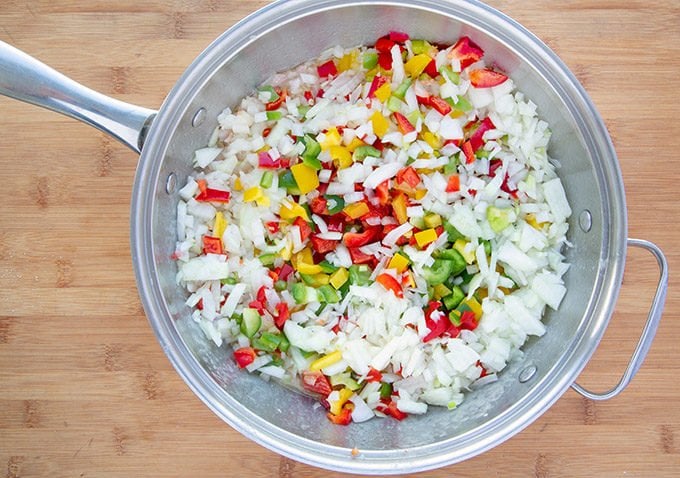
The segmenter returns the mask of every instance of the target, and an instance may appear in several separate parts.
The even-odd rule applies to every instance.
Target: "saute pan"
[[[254,441],[295,460],[335,470],[366,474],[396,474],[431,469],[473,457],[515,435],[546,411],[570,386],[591,400],[609,399],[622,391],[639,368],[648,351],[662,313],[667,285],[667,264],[663,253],[651,242],[627,238],[627,216],[623,184],[616,156],[606,128],[582,86],[553,52],[521,25],[486,5],[470,0],[294,0],[273,3],[242,20],[213,42],[186,70],[158,111],[130,105],[91,91],[8,45],[0,42],[0,93],[63,113],[101,129],[141,154],[132,193],[131,246],[139,292],[151,326],[170,361],[195,394],[222,419]],[[565,278],[568,291],[559,310],[546,315],[547,335],[526,344],[523,358],[509,364],[497,382],[470,392],[465,402],[453,412],[433,407],[429,413],[402,421],[377,419],[345,427],[332,425],[311,399],[238,370],[228,349],[215,347],[192,322],[182,289],[175,283],[176,265],[170,258],[175,246],[177,192],[191,171],[192,152],[206,144],[223,108],[234,105],[274,72],[290,68],[334,45],[349,47],[369,43],[390,30],[406,31],[411,36],[448,44],[466,34],[484,49],[489,60],[510,75],[520,89],[538,106],[539,115],[550,123],[553,133],[549,154],[560,162],[559,172],[572,208],[568,238],[572,246],[564,250],[571,267]],[[574,382],[594,352],[612,314],[621,284],[627,247],[647,249],[658,262],[660,273],[657,291],[637,347],[619,384],[607,392],[591,392]]]

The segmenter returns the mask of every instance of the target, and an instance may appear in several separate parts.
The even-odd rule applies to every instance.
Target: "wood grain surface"
[[[130,196],[137,156],[99,132],[67,118],[0,97],[0,182],[4,194],[0,208],[0,477],[229,476],[300,478],[341,476],[288,460],[255,444],[222,422],[198,400],[174,371],[147,324],[136,290],[128,241]],[[643,367],[623,395],[607,402],[591,402],[570,390],[530,427],[496,448],[464,463],[417,475],[423,477],[533,476],[538,477],[614,476],[680,476],[680,302],[674,292],[680,261],[679,169],[680,157],[680,3],[674,0],[495,1],[489,2],[526,26],[558,53],[585,86],[606,122],[618,152],[626,188],[630,236],[652,240],[662,247],[670,261],[671,279],[666,310],[651,351]],[[220,33],[267,1],[173,0],[1,0],[0,5],[0,38],[100,92],[156,109],[186,66]],[[599,390],[615,383],[637,341],[657,279],[657,269],[651,256],[635,249],[629,253],[623,288],[608,333],[578,382]]]

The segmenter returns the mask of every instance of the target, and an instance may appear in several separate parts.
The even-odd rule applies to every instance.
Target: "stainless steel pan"
[[[649,242],[627,238],[624,189],[614,149],[602,121],[581,85],[551,50],[516,22],[479,2],[466,0],[386,0],[382,1],[294,0],[274,3],[233,26],[205,50],[184,73],[157,112],[126,104],[87,89],[6,44],[0,44],[0,93],[75,117],[108,133],[141,154],[132,196],[131,225],[132,254],[140,293],[147,316],[165,353],[191,389],[221,418],[248,437],[273,450],[297,460],[330,469],[367,474],[391,474],[425,470],[464,460],[501,443],[533,422],[571,386],[591,400],[608,399],[623,390],[641,364],[649,348],[662,312],[667,284],[667,264],[662,252]],[[392,29],[439,42],[453,42],[461,35],[468,35],[484,49],[488,57],[511,76],[521,90],[538,105],[539,114],[550,123],[553,131],[550,154],[561,162],[560,174],[574,213],[570,225],[568,259],[573,265],[565,278],[569,290],[558,313],[547,314],[548,334],[526,345],[524,358],[509,365],[498,382],[472,392],[456,411],[437,410],[403,421],[377,420],[345,427],[334,426],[315,408],[312,400],[237,370],[227,350],[214,348],[190,319],[183,292],[175,283],[176,265],[169,259],[174,248],[177,190],[190,172],[192,152],[206,143],[224,106],[233,106],[271,74],[293,66],[336,44],[347,46],[369,43]],[[619,384],[607,393],[590,392],[575,384],[576,378],[594,352],[612,314],[622,279],[626,251],[629,246],[643,247],[652,253],[660,266],[659,284],[640,341]]]

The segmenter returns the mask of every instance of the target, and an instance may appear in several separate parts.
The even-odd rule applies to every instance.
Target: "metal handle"
[[[608,391],[603,393],[592,392],[582,387],[576,383],[572,384],[572,388],[586,398],[599,401],[606,400],[614,397],[623,391],[640,368],[649,351],[662,314],[665,302],[668,284],[668,266],[666,258],[659,247],[649,241],[629,238],[628,245],[645,249],[655,256],[659,266],[660,272],[658,284],[650,309],[647,320],[635,350],[623,375],[616,386]]]
[[[141,151],[144,139],[156,111],[132,105],[109,97],[94,91],[72,80],[25,53],[5,43],[0,40],[0,94],[52,110],[74,118],[95,127],[117,139],[138,153]]]

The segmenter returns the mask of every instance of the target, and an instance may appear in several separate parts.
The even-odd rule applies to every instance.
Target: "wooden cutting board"
[[[323,477],[340,476],[283,458],[249,441],[214,416],[175,374],[146,321],[136,290],[128,243],[130,194],[137,158],[132,152],[90,127],[37,108],[0,97],[0,182],[4,194],[0,211],[0,473],[8,477],[175,476]],[[654,241],[664,249],[671,265],[671,284],[666,311],[647,361],[626,391],[614,400],[595,403],[570,390],[546,413],[517,436],[483,455],[454,466],[417,475],[423,477],[560,476],[680,476],[680,303],[672,290],[680,267],[680,218],[678,214],[680,170],[680,4],[673,0],[642,1],[548,0],[533,1],[490,1],[534,32],[559,54],[585,86],[603,116],[618,151],[628,199],[629,235]],[[206,45],[232,24],[268,2],[262,1],[171,0],[32,0],[0,1],[0,37],[93,88],[126,101],[156,109],[183,70]],[[659,273],[650,255],[630,250],[622,293],[606,337],[578,382],[601,390],[617,381],[639,336]]]

